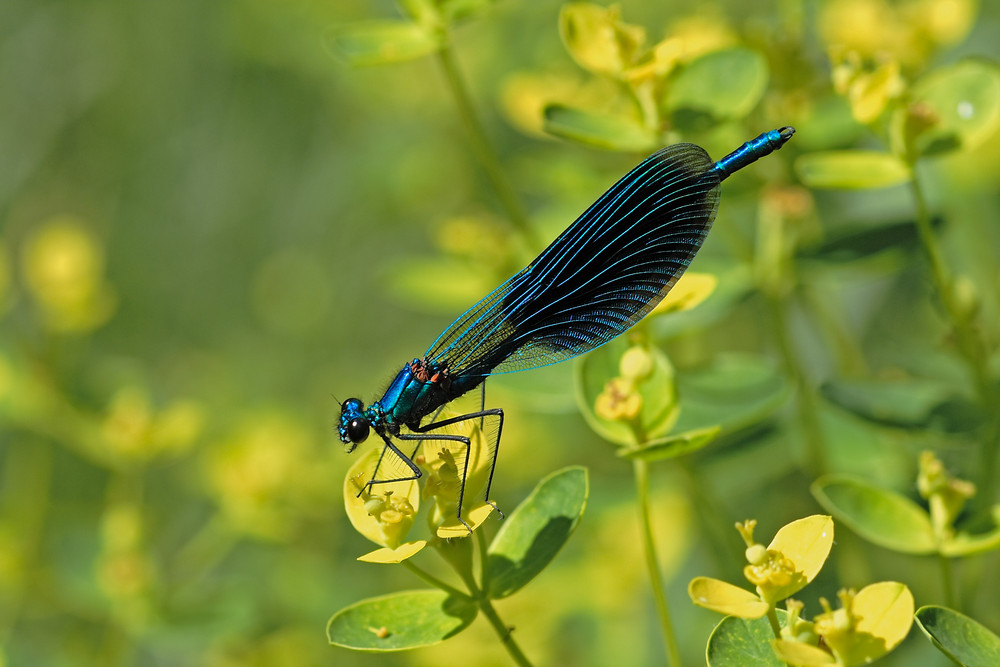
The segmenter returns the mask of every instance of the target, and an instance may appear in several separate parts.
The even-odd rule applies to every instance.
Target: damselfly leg
[[[468,436],[451,433],[436,433],[436,431],[471,420],[479,420],[480,428],[484,427],[487,420],[496,422],[496,432],[482,430],[489,443],[489,470],[484,497],[484,501],[495,509],[502,519],[504,514],[494,502],[489,499],[497,458],[504,417],[503,409],[495,408],[461,415],[423,425],[411,433],[401,433],[394,437],[400,441],[416,441],[415,445],[408,457],[393,443],[391,436],[383,435],[383,439],[386,443],[376,465],[370,480],[364,487],[369,491],[373,485],[394,482],[407,481],[419,479],[423,473],[414,461],[421,446],[428,442],[457,443],[462,445],[462,454],[456,462],[460,481],[456,514],[461,523],[471,530],[461,514],[463,507],[470,462],[472,455],[472,441]],[[412,475],[377,480],[378,473],[386,454],[390,450],[412,471]]]

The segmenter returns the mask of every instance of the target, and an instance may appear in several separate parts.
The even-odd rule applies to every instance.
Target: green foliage
[[[744,557],[726,527],[752,513],[769,532],[820,503],[837,521],[838,544],[807,592],[831,592],[890,573],[896,581],[819,613],[773,611],[787,631],[777,643],[787,663],[822,664],[831,654],[810,642],[814,622],[831,630],[874,598],[891,601],[904,585],[920,603],[919,632],[883,657],[884,664],[938,664],[944,652],[965,664],[994,664],[1000,546],[1000,276],[995,265],[1000,243],[1000,50],[990,30],[1000,19],[1000,4],[970,0],[826,0],[816,3],[526,3],[471,0],[368,2],[5,0],[0,7],[0,421],[0,663],[5,665],[154,664],[242,665],[495,664],[701,664],[743,664],[774,659],[774,627],[755,585],[723,587]],[[340,398],[373,399],[402,362],[420,354],[449,321],[520,268],[645,153],[678,141],[696,142],[716,158],[764,130],[788,124],[798,129],[787,148],[726,180],[712,234],[674,294],[630,334],[576,363],[490,379],[486,402],[507,412],[492,492],[505,520],[475,492],[462,513],[477,534],[455,521],[455,452],[432,451],[419,484],[360,496],[353,476],[379,455],[371,441],[348,459],[330,426]],[[742,611],[764,617],[723,620],[690,607],[682,583],[696,576]],[[485,485],[480,445],[472,482]],[[429,589],[404,592],[412,573]]]
[[[901,495],[885,491],[855,480],[831,478],[822,478],[814,483],[813,492],[819,502],[853,530],[875,544],[906,553],[925,554],[932,553],[935,548],[932,527],[927,513],[914,502]]]
[[[533,492],[514,512],[497,534],[488,549],[486,566],[488,575],[485,585],[486,594],[493,599],[504,598],[516,592],[547,567],[575,529],[582,515],[588,494],[588,477],[584,468],[568,468],[542,480]]]
[[[795,521],[781,528],[766,548],[753,538],[756,520],[735,524],[747,546],[745,556],[748,564],[743,571],[745,578],[756,586],[756,595],[726,582],[699,576],[690,582],[688,590],[692,603],[727,615],[709,637],[707,652],[709,664],[739,664],[740,660],[763,664],[792,664],[810,667],[832,664],[845,665],[868,664],[887,655],[907,636],[913,620],[913,595],[906,586],[897,582],[881,582],[867,586],[860,591],[842,589],[838,594],[842,607],[833,611],[825,598],[819,598],[824,611],[810,622],[802,619],[803,603],[788,598],[813,580],[826,562],[833,543],[833,523],[830,517],[817,515]],[[775,604],[786,599],[787,613],[779,615]]]
[[[796,164],[797,173],[806,185],[816,188],[862,189],[887,187],[910,181],[910,171],[902,160],[892,154],[875,151],[852,150],[815,153],[801,157]]]
[[[707,663],[713,667],[736,667],[750,664],[773,667],[780,667],[784,664],[770,646],[770,641],[773,637],[771,626],[764,617],[752,619],[726,615],[716,626],[709,637],[706,652]]]
[[[439,583],[441,590],[409,591],[365,600],[337,612],[329,621],[326,634],[332,644],[356,650],[387,651],[411,649],[436,643],[459,633],[472,623],[480,609],[492,619],[497,616],[488,600],[505,598],[517,592],[545,569],[565,544],[576,527],[583,513],[589,492],[587,472],[584,468],[570,467],[552,474],[541,481],[535,489],[512,513],[486,549],[480,544],[481,580],[477,583],[472,575],[470,539],[434,540],[429,543],[454,569],[470,590],[465,595],[427,575],[428,580]],[[350,504],[354,491],[345,487],[345,498]],[[391,558],[375,562],[396,563]],[[412,561],[406,560],[411,570],[416,568]]]
[[[929,605],[917,609],[915,616],[918,625],[938,649],[958,664],[966,667],[995,664],[1000,660],[1000,637],[974,620],[954,610],[939,606]]]
[[[768,67],[766,59],[758,52],[745,48],[731,48],[708,53],[693,60],[677,74],[667,89],[667,106],[672,112],[691,111],[706,114],[715,122],[746,118],[762,99],[768,83]]]
[[[460,632],[474,621],[479,612],[473,599],[463,596],[455,596],[441,590],[420,590],[397,593],[361,601],[342,610],[331,618],[327,627],[327,633],[330,643],[350,649],[368,651],[390,651],[412,649],[440,642]]]

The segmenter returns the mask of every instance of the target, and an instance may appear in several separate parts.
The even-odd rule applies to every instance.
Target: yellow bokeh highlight
[[[104,262],[103,251],[93,233],[81,220],[71,217],[57,217],[44,222],[30,233],[22,249],[22,265],[24,282],[43,314],[46,325],[54,331],[61,333],[86,333],[104,324],[112,316],[117,300],[114,290],[104,279]]]
[[[821,36],[829,47],[858,52],[865,60],[896,59],[906,66],[915,66],[923,63],[938,48],[956,43],[965,37],[975,22],[977,7],[973,0],[911,0],[907,2],[892,3],[885,0],[829,0],[822,5],[818,22]]]
[[[332,501],[329,480],[330,472],[310,434],[292,419],[280,413],[266,412],[244,419],[227,439],[213,447],[206,458],[206,474],[208,483],[222,509],[224,517],[235,530],[268,539],[282,540],[290,537],[306,515],[323,510]]]
[[[121,389],[113,396],[101,425],[102,435],[113,453],[123,460],[138,460],[149,459],[162,454],[179,454],[189,449],[201,432],[206,418],[202,407],[192,400],[176,400],[159,413],[155,411],[146,392],[137,386],[128,386]]]

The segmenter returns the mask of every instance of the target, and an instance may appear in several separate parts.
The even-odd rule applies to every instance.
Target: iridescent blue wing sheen
[[[472,376],[518,371],[555,363],[589,351],[613,339],[644,317],[670,290],[702,244],[718,209],[720,176],[706,152],[693,144],[678,144],[664,148],[643,161],[608,190],[531,263],[458,318],[433,344],[424,357],[430,362],[447,363],[453,377],[457,374]]]

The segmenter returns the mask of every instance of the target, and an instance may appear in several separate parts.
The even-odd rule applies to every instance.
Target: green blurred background
[[[323,627],[332,612],[364,597],[420,585],[404,570],[355,562],[370,547],[346,522],[341,493],[348,464],[333,427],[340,399],[373,400],[404,361],[420,354],[450,320],[539,249],[510,226],[470,147],[441,72],[430,57],[381,68],[353,69],[332,55],[328,31],[351,21],[398,16],[392,2],[3,0],[0,17],[0,665],[103,665],[508,664],[483,622],[448,643],[407,654],[371,656],[328,647]],[[500,609],[539,664],[660,664],[664,658],[642,570],[629,469],[584,425],[572,396],[572,363],[490,382],[489,404],[505,407],[507,420],[493,494],[502,507],[514,507],[543,474],[575,462],[590,467],[592,495],[583,524],[551,570]],[[801,125],[787,156],[725,186],[719,222],[696,269],[720,275],[721,304],[657,331],[683,379],[728,353],[751,355],[758,366],[780,367],[767,314],[743,294],[761,180],[794,180],[787,163],[799,152],[865,143],[863,131],[836,102],[817,22],[830,3],[646,3],[622,2],[628,22],[645,25],[654,41],[684,18],[721,26],[768,53],[774,93],[743,123],[677,134],[705,144],[714,156],[777,124]],[[502,2],[455,33],[455,46],[472,98],[539,238],[550,239],[641,156],[598,151],[527,131],[518,110],[530,103],[516,77],[546,75],[579,91],[583,77],[558,37],[559,2]],[[688,664],[698,664],[716,615],[688,604],[685,583],[697,573],[737,580],[741,543],[730,522],[756,516],[763,538],[791,519],[821,511],[811,498],[792,407],[685,468],[658,467],[654,482],[660,548]],[[807,271],[815,294],[871,368],[965,380],[958,363],[938,349],[943,335],[914,249]],[[1000,203],[995,136],[982,147],[926,166],[932,206],[948,218],[948,260],[984,289],[984,327],[996,326]],[[965,433],[876,426],[823,403],[830,470],[856,472],[911,493],[917,451],[940,446],[958,473],[976,477]],[[866,546],[843,527],[834,550],[835,571],[810,595],[833,597],[838,587],[892,578],[911,585],[919,604],[941,600],[925,561]],[[838,223],[906,221],[913,211],[905,187],[861,193],[816,193],[802,235],[818,243]],[[945,64],[968,54],[997,58],[1000,5],[985,1],[962,38],[923,59]],[[839,373],[824,332],[798,310],[789,310],[789,329],[814,385]],[[998,627],[995,556],[964,573],[981,581],[979,621]],[[945,664],[922,637],[911,637],[887,664]],[[766,46],[792,15],[801,19],[802,32]],[[706,535],[733,548],[721,556]],[[706,515],[704,490],[717,506]]]

